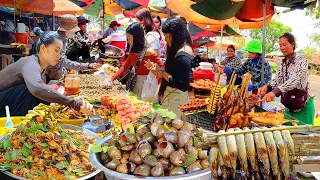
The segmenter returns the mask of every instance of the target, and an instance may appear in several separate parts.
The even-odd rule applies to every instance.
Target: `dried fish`
[[[218,143],[219,147],[219,149],[226,165],[226,166],[231,168],[230,159],[228,151],[227,143],[226,138],[225,136],[221,136],[217,138]],[[225,133],[225,131],[223,130],[221,130],[217,133]]]
[[[266,143],[270,160],[271,164],[271,169],[272,167],[273,174],[277,179],[281,179],[281,175],[279,171],[278,160],[276,144],[275,143],[272,132],[271,131],[263,132]]]
[[[243,134],[237,134],[236,137],[236,141],[238,149],[238,155],[240,162],[240,166],[241,176],[244,177],[248,177],[249,175],[248,169],[247,154],[245,142],[245,138]],[[239,128],[236,128],[235,131],[243,131]]]
[[[286,180],[289,176],[289,158],[288,151],[285,145],[280,131],[274,131],[273,134],[274,139],[277,147],[280,161],[280,166]]]
[[[254,174],[257,179],[261,179],[260,176],[259,171],[258,164],[256,160],[256,153],[254,139],[252,134],[251,133],[247,133],[246,135],[245,133],[245,138],[246,150],[248,155],[248,159],[250,164],[252,173]],[[250,129],[246,127],[247,128],[244,128],[245,131]]]
[[[230,135],[226,137],[227,144],[229,155],[230,160],[231,164],[233,177],[235,178],[236,173],[237,161],[238,153],[237,149],[237,145],[235,135]],[[234,129],[230,128],[227,132],[234,132]]]
[[[218,179],[218,158],[219,150],[218,146],[214,145],[212,145],[210,150],[209,153],[209,159],[211,171],[213,175],[214,179]]]
[[[293,156],[291,157],[295,157],[294,144],[294,143],[289,130],[282,130],[281,133],[283,139],[285,144],[288,149],[292,154]]]
[[[255,142],[256,147],[258,156],[258,158],[262,164],[261,171],[265,178],[266,179],[268,179],[270,174],[270,163],[268,155],[268,151],[266,145],[263,133],[261,132],[257,132],[253,134],[253,135]],[[253,129],[259,129],[257,127]]]

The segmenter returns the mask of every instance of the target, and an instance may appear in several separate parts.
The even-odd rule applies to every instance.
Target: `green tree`
[[[309,63],[313,63],[312,58],[313,55],[320,55],[320,53],[316,48],[312,47],[307,47],[303,49],[302,48],[302,52],[307,58]]]
[[[308,7],[306,11],[306,15],[311,17],[314,20],[320,20],[320,6],[316,8],[314,8]],[[312,44],[316,46],[318,49],[319,51],[320,49],[320,34],[318,33],[312,33],[314,34],[309,34],[309,38],[310,38]],[[320,23],[319,21],[314,24],[314,28],[316,29],[320,27]]]
[[[272,19],[266,28],[266,53],[279,50],[278,45],[278,40],[281,35],[286,32],[291,32],[292,30],[292,28],[283,24],[282,23]],[[252,39],[256,39],[262,41],[262,28],[258,28],[260,29],[254,29],[250,30],[250,36]]]

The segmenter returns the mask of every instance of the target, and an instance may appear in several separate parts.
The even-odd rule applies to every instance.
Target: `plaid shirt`
[[[229,57],[225,58],[225,60],[221,62],[221,66],[222,65],[229,67],[233,70],[235,70],[241,67],[242,64],[240,58],[235,56],[234,56],[230,58]]]
[[[308,82],[309,75],[308,74],[308,62],[305,56],[301,54],[297,54],[295,52],[290,60],[288,66],[286,63],[286,58],[285,58],[279,63],[275,78],[273,79],[269,85],[271,85],[272,89],[276,89],[275,90],[276,95],[287,92],[294,89],[306,90],[307,89],[308,89],[309,93],[311,89]]]
[[[241,76],[248,72],[252,75],[251,82],[252,80],[253,89],[257,89],[269,83],[272,79],[272,75],[271,68],[268,61],[264,60],[260,57],[256,66],[253,63],[251,59],[246,60],[246,62],[245,63],[241,65],[241,67],[234,71],[238,76]],[[264,71],[264,78],[262,81],[261,77],[262,79],[261,75]],[[262,69],[262,65],[264,65],[264,69]]]

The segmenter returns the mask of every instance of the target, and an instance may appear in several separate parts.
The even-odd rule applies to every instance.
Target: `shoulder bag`
[[[281,102],[290,112],[293,112],[303,108],[306,106],[308,98],[308,95],[307,86],[305,90],[298,89],[296,88],[287,92],[283,94],[282,93]],[[286,65],[286,72],[284,72],[284,65],[282,65],[283,81],[284,82],[288,79],[287,76],[287,69],[288,67]]]
[[[146,53],[147,48],[144,48],[144,49],[140,54],[135,67],[134,69],[133,66],[130,67],[125,77],[127,78],[126,86],[126,90],[132,91],[134,88],[137,81],[137,77],[136,73],[140,65],[142,60],[144,57]]]

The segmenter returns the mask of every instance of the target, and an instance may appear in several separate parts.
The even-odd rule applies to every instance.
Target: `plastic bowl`
[[[22,120],[23,122],[22,118],[26,116],[14,116],[12,117],[11,118],[11,119],[14,125],[14,127],[16,127],[21,124]],[[1,117],[0,120],[0,127],[5,127],[6,123],[6,119],[7,121],[6,117]]]
[[[201,62],[199,63],[200,67],[207,68],[211,68],[214,66],[210,63],[206,62]]]
[[[0,127],[0,137],[12,132],[16,129],[14,128],[12,128]]]
[[[70,119],[72,120],[68,119],[57,119],[60,125],[61,124],[69,124],[81,127],[83,126],[84,121],[88,119],[88,116],[83,117],[85,118],[77,119]]]

